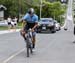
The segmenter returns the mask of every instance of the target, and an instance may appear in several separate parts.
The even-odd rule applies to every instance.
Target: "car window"
[[[54,22],[51,20],[40,20],[43,22]]]

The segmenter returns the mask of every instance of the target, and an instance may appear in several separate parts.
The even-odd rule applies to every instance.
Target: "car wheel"
[[[64,28],[65,31],[67,31],[67,28]]]
[[[55,33],[56,31],[57,30],[53,29],[52,28],[51,33]]]
[[[55,33],[57,31],[51,31],[51,33]]]

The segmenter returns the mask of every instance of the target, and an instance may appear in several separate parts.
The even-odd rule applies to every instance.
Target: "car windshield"
[[[43,22],[52,22],[52,20],[40,20]]]
[[[42,22],[48,22],[48,20],[42,20]]]

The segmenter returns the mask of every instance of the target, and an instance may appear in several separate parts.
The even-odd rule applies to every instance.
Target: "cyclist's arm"
[[[22,26],[22,28],[23,30],[26,24],[26,21],[24,20],[23,19]]]
[[[35,23],[35,25],[32,29],[34,30],[38,25],[38,23]]]
[[[22,28],[23,30],[26,24],[26,20],[28,16],[28,14],[26,14],[22,19]]]

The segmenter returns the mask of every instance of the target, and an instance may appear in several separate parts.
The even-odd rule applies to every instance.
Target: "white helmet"
[[[30,14],[34,14],[34,10],[35,9],[31,8],[29,9],[28,10],[29,15]]]

